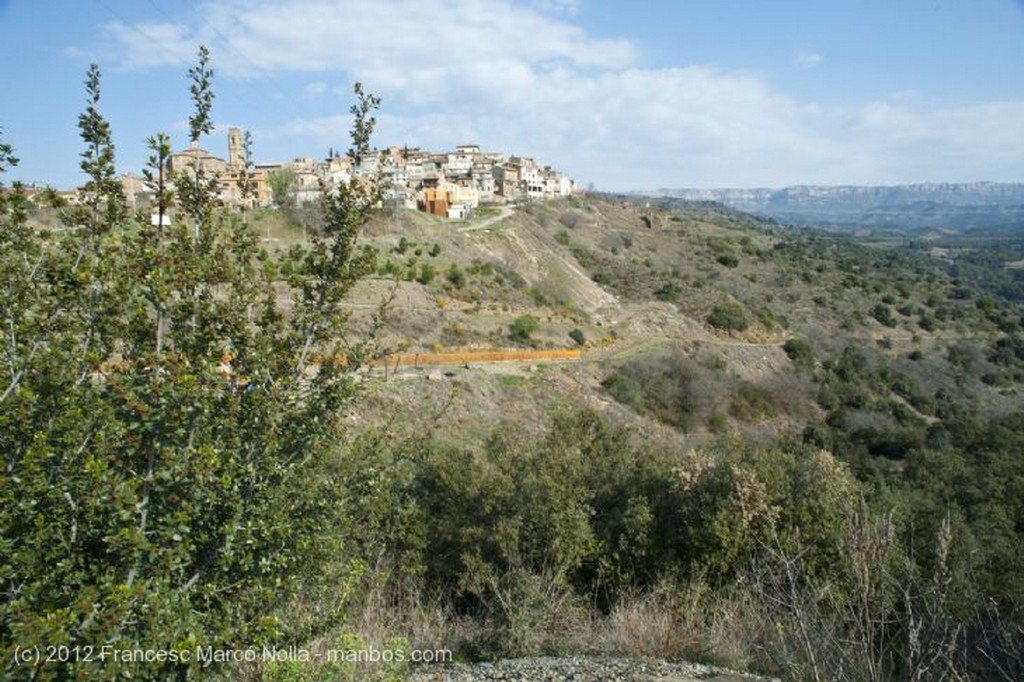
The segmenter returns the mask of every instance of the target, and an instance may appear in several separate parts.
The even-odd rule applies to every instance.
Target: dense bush
[[[648,450],[634,433],[613,426],[593,412],[583,411],[557,415],[539,439],[524,438],[522,430],[513,424],[496,429],[480,452],[419,444],[414,459],[399,458],[395,478],[379,488],[355,486],[357,526],[373,552],[373,538],[382,543],[391,537],[388,575],[423,567],[424,590],[440,595],[458,611],[486,622],[492,629],[473,645],[479,656],[561,653],[571,645],[570,632],[586,623],[588,603],[609,609],[638,590],[653,588],[667,576],[725,581],[757,554],[763,542],[786,548],[813,547],[808,570],[824,573],[843,551],[843,521],[855,506],[857,487],[847,471],[826,455],[800,447],[755,449],[724,445],[674,468],[666,453]],[[381,459],[379,450],[369,458],[371,471]],[[353,471],[356,480],[383,480]]]
[[[556,418],[548,435],[537,441],[524,440],[521,429],[513,426],[495,431],[479,456],[469,451],[439,449],[418,468],[409,488],[431,549],[423,557],[427,590],[437,590],[458,609],[489,622],[497,631],[476,644],[488,655],[531,654],[558,651],[568,619],[587,604],[583,596],[610,589],[609,584],[640,579],[646,574],[647,515],[637,516],[637,500],[658,492],[654,477],[659,464],[637,460],[626,433],[611,428],[591,413],[573,413]]]
[[[692,430],[714,405],[714,381],[708,370],[677,352],[643,356],[624,363],[602,382],[602,386],[619,402],[629,406],[640,414],[648,414],[665,423],[685,431]]]
[[[889,306],[882,303],[879,303],[871,309],[871,314],[878,322],[887,327],[896,327],[896,321]]]
[[[446,275],[447,280],[455,289],[461,289],[465,287],[467,280],[466,276],[462,269],[456,264],[451,264],[448,268]]]
[[[420,284],[427,285],[433,281],[436,275],[435,267],[428,263],[423,263],[421,265],[419,274],[416,279]]]
[[[533,437],[512,422],[495,430],[480,449],[417,442],[397,451],[382,437],[346,459],[356,540],[394,590],[403,594],[409,584],[478,626],[466,631],[463,653],[483,657],[569,653],[592,645],[594,628],[614,628],[630,652],[663,650],[744,666],[794,679],[902,679],[936,659],[951,669],[988,679],[996,667],[1017,671],[1024,662],[1014,638],[1021,539],[1012,529],[977,523],[1002,510],[1017,519],[1022,496],[1015,483],[999,488],[997,480],[1018,481],[1019,461],[994,454],[1001,448],[1013,448],[1022,431],[1011,418],[970,439],[984,464],[917,449],[908,457],[905,482],[881,487],[857,483],[848,467],[817,447],[784,441],[756,446],[727,439],[687,455],[651,445],[641,434],[616,427],[595,412],[562,412]],[[1006,596],[983,608],[980,594]],[[983,488],[960,487],[966,473]],[[882,660],[871,678],[864,661]],[[725,642],[711,634],[729,632]]]
[[[749,326],[749,320],[745,310],[742,305],[734,302],[728,302],[715,306],[707,318],[707,322],[713,327],[727,331],[745,331]]]
[[[402,236],[394,250],[396,254],[402,255],[406,254],[409,249],[415,246],[415,243],[411,242],[404,236]]]
[[[539,327],[539,322],[536,317],[527,314],[517,317],[509,326],[509,335],[512,340],[520,342],[525,342],[529,341],[531,336]]]
[[[797,366],[809,370],[813,370],[815,365],[815,360],[813,351],[810,345],[805,339],[795,338],[791,338],[784,343],[783,348],[789,358]]]

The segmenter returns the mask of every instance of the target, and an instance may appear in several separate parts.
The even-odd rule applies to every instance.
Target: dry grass
[[[622,599],[609,615],[594,622],[590,633],[588,649],[606,653],[677,660],[701,661],[743,670],[754,665],[751,654],[763,636],[763,623],[756,605],[749,592],[738,589],[716,594],[700,581],[696,580],[682,587],[666,585]]]
[[[529,350],[519,349],[493,349],[489,350],[461,350],[433,353],[404,353],[385,356],[372,363],[396,367],[405,366],[439,365],[504,362],[516,361],[521,362],[537,362],[563,360],[575,360],[582,357],[583,351],[578,349]]]

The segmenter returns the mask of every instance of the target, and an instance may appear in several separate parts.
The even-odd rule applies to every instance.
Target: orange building
[[[422,209],[429,214],[444,217],[448,217],[448,210],[453,201],[453,191],[434,188],[426,188],[423,195]]]

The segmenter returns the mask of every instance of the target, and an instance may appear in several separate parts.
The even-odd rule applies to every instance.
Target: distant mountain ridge
[[[662,189],[652,194],[692,201],[715,201],[735,209],[790,223],[819,225],[824,227],[902,229],[940,228],[961,230],[968,229],[1024,229],[1024,183],[973,182],[969,183],[928,183],[888,186],[792,186],[784,188]]]

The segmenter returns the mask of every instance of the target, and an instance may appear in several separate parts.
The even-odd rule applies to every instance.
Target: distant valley
[[[759,188],[747,189],[662,189],[648,194],[694,201],[715,201],[735,209],[774,219],[784,223],[844,229],[866,229],[906,231],[941,229],[960,231],[979,229],[1007,230],[1024,227],[1024,183],[975,182],[971,183],[930,183],[889,186],[793,186],[780,189]]]

